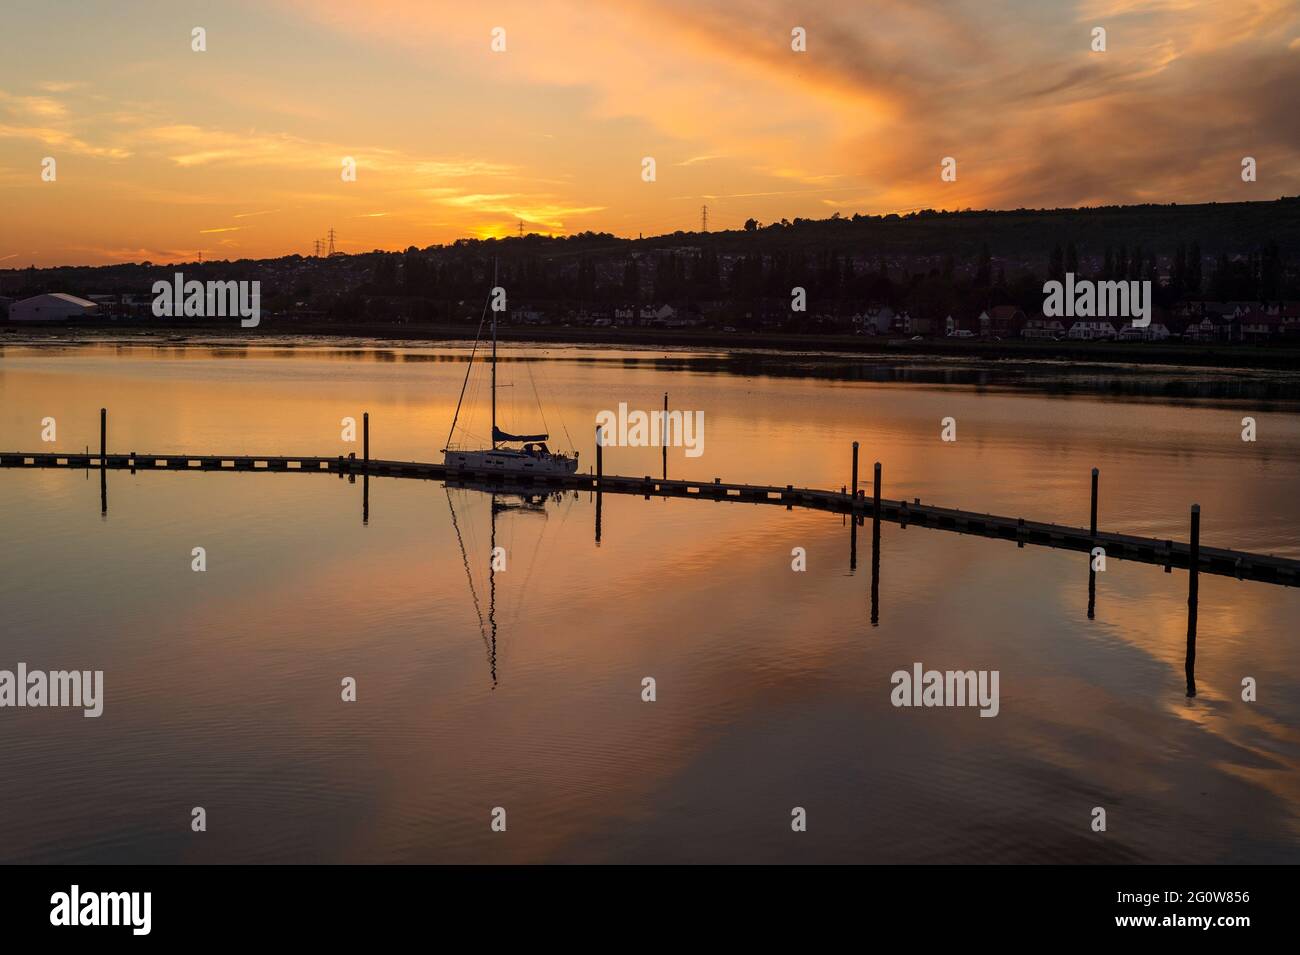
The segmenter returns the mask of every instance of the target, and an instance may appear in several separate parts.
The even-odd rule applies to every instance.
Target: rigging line
[[[475,340],[467,366],[466,372],[453,420],[445,448],[450,448],[456,424],[473,363],[473,359],[476,352],[489,305],[492,297],[491,292],[489,292],[480,321]]]
[[[568,431],[564,415],[560,414],[561,427],[564,432],[570,451],[575,451],[576,448]],[[553,394],[549,381],[546,377],[543,369],[539,363],[538,375],[542,377],[543,385],[548,391],[548,396]],[[543,424],[549,432],[549,426],[546,426],[543,412]],[[534,380],[534,390],[536,395],[537,389],[536,382]],[[539,413],[541,410],[540,398],[538,398],[539,408]]]
[[[488,645],[487,637],[484,628],[483,618],[463,541],[460,531],[450,493],[450,489],[444,486],[454,529],[461,549],[463,562],[469,584],[475,610],[479,621],[480,633],[486,649]]]
[[[546,419],[536,381],[530,365],[527,370],[537,406],[539,414],[543,427],[543,431],[549,434],[550,429]]]

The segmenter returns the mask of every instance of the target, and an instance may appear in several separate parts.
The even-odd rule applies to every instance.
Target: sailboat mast
[[[492,316],[492,343],[491,366],[491,377],[492,449],[497,450],[497,441],[496,437],[497,431],[496,408],[497,403],[496,386],[497,373],[496,364],[497,331],[496,322],[496,311],[493,307]],[[494,266],[493,289],[497,288],[497,264],[494,258]]]
[[[493,689],[497,686],[497,624],[495,612],[495,594],[496,590],[495,579],[496,525],[496,516],[497,512],[495,491],[492,490],[490,500],[490,519],[491,523],[490,542],[489,581],[489,608],[488,617],[491,637],[490,656],[490,670]]]

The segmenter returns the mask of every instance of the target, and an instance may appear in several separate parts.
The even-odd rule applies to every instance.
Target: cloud
[[[703,201],[715,227],[841,212],[1260,199],[1300,192],[1300,117],[1293,105],[1300,78],[1300,4],[1286,0],[877,0],[868,7],[846,0],[793,5],[775,0],[624,0],[616,5],[564,0],[500,0],[490,21],[474,6],[403,0],[360,6],[345,0],[274,0],[248,9],[247,29],[284,48],[285,62],[270,65],[247,49],[212,59],[188,56],[158,84],[162,60],[140,50],[130,2],[99,42],[114,57],[51,63],[52,79],[0,89],[0,188],[4,188],[6,225],[62,246],[51,209],[75,215],[85,248],[162,250],[186,245],[212,222],[259,219],[244,241],[250,254],[301,250],[333,224],[350,220],[371,247],[394,247],[512,231],[521,219],[539,231],[598,229],[633,235],[695,227]],[[329,45],[335,69],[320,77],[304,69],[293,39],[307,33]],[[57,190],[37,191],[36,159],[79,155]],[[509,28],[508,53],[490,52],[488,29],[498,21]],[[1259,159],[1260,182],[1240,183],[1240,158]],[[958,181],[941,182],[939,163],[947,155],[958,159]],[[642,183],[639,162],[657,155],[659,182]],[[358,181],[344,184],[338,175],[345,155],[358,161]],[[1089,49],[1094,25],[1108,29],[1106,53]],[[807,30],[807,53],[790,49],[795,24]],[[19,24],[39,38],[41,21]]]
[[[722,158],[725,158],[720,154],[709,154],[705,155],[695,156],[691,158],[672,164],[679,167],[685,167]]]
[[[465,89],[491,79],[543,98],[546,90],[582,89],[585,110],[571,119],[575,127],[637,119],[689,157],[671,166],[686,170],[728,156],[727,170],[765,176],[783,170],[807,184],[843,181],[870,202],[869,211],[935,206],[1126,201],[1153,195],[1179,201],[1239,198],[1235,183],[1210,168],[1231,169],[1248,148],[1273,153],[1276,178],[1258,192],[1272,197],[1295,189],[1300,152],[1287,124],[1269,125],[1285,85],[1300,78],[1292,56],[1300,9],[1292,0],[1098,0],[1074,5],[1013,0],[883,0],[864,18],[859,4],[836,0],[798,9],[780,3],[742,0],[703,5],[694,0],[631,0],[616,7],[569,2],[500,4],[498,19],[510,25],[509,53],[491,56],[480,16],[466,9],[433,11],[415,0],[397,0],[379,13],[337,0],[301,1],[296,8],[351,35],[411,49],[422,57],[434,45],[466,72]],[[941,183],[937,162],[948,154],[961,161],[958,183]],[[1108,26],[1108,52],[1090,50],[1092,25]],[[797,24],[807,30],[807,53],[790,50],[790,29]],[[642,154],[656,154],[652,138]]]
[[[13,94],[0,89],[0,114],[7,118],[0,122],[0,139],[13,139],[39,142],[46,147],[79,155],[110,159],[125,159],[131,156],[131,150],[115,145],[97,145],[74,131],[68,107],[60,101],[48,97]]]

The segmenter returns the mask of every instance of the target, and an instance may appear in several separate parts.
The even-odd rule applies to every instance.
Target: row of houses
[[[1300,302],[1257,303],[1245,302],[1185,302],[1167,310],[1155,309],[1150,325],[1136,329],[1128,319],[1066,319],[1027,314],[1015,305],[996,306],[973,313],[925,316],[875,303],[850,314],[809,314],[817,326],[843,329],[864,335],[939,336],[996,339],[1160,341],[1175,337],[1189,341],[1234,343],[1300,340]],[[725,314],[725,303],[717,302],[682,309],[669,304],[579,308],[557,313],[526,305],[512,308],[508,320],[515,324],[549,324],[560,320],[567,324],[613,327],[687,328],[705,325],[709,314]],[[89,319],[142,318],[151,316],[151,296],[93,296],[82,298],[64,293],[48,293],[13,302],[0,299],[0,315],[7,309],[9,322],[62,322]],[[779,325],[790,318],[789,310],[759,305],[745,319],[760,326]],[[290,310],[285,314],[299,316],[303,303],[298,303],[299,311]]]
[[[1293,338],[1300,341],[1300,303],[1253,304],[1237,303],[1218,305],[1199,303],[1199,308],[1178,308],[1165,313],[1158,310],[1147,327],[1135,328],[1130,319],[1116,318],[1061,319],[1040,315],[1029,316],[1014,306],[999,306],[968,317],[947,316],[943,333],[957,337],[1093,340],[1161,341],[1173,337],[1202,342],[1261,342]]]

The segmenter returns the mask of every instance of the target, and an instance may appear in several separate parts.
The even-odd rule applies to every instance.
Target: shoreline
[[[720,350],[727,353],[820,354],[832,357],[961,359],[993,363],[1030,363],[1043,368],[1056,364],[1077,368],[1079,364],[1161,368],[1186,367],[1228,372],[1234,370],[1300,372],[1300,345],[1210,344],[1083,341],[1001,341],[891,338],[870,336],[634,328],[540,327],[499,326],[498,341],[507,344],[585,345],[624,346],[637,349]],[[278,327],[275,321],[266,322],[254,334],[237,326],[219,325],[210,320],[188,325],[125,324],[23,326],[11,324],[0,325],[0,348],[9,345],[29,346],[122,343],[257,347],[259,337],[267,347],[293,347],[303,345],[302,339],[353,340],[384,344],[473,342],[473,328],[464,325],[426,324],[387,326],[312,323]]]

